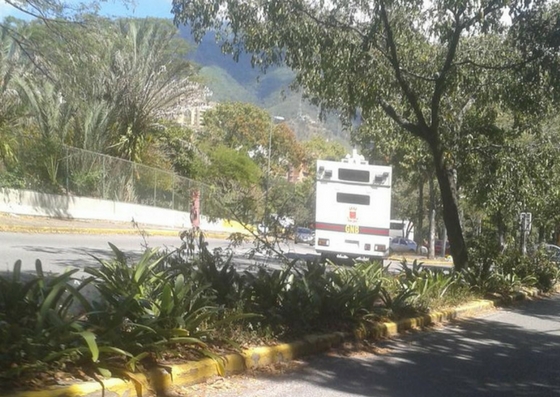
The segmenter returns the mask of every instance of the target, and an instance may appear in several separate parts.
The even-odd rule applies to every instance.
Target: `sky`
[[[126,16],[141,17],[139,18],[148,17],[173,18],[173,16],[170,11],[171,9],[172,0],[134,0],[136,6],[131,6],[127,9],[118,1],[112,0],[108,0],[104,3],[102,3],[102,9],[101,13],[105,15]]]
[[[142,18],[147,17],[172,18],[173,16],[170,11],[171,9],[172,0],[134,0],[135,5],[128,6],[128,9],[117,0],[106,0],[105,2],[101,2],[101,14],[107,16],[116,16],[121,17],[125,16]],[[4,0],[0,0],[0,20],[7,16],[12,16],[24,19],[29,19],[29,17],[10,6],[5,3]],[[70,3],[78,3],[78,0],[66,0]],[[81,0],[81,2],[85,2],[88,0]]]

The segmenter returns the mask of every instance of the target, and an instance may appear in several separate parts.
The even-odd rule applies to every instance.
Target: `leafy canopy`
[[[296,84],[304,87],[308,96],[324,108],[339,109],[349,122],[358,115],[364,120],[374,122],[380,117],[389,119],[400,128],[427,144],[438,182],[455,266],[459,269],[467,266],[468,256],[461,226],[456,177],[458,152],[469,145],[469,135],[463,133],[467,121],[479,126],[491,126],[495,121],[496,113],[482,111],[487,104],[495,102],[500,107],[517,111],[516,120],[526,121],[527,115],[539,113],[552,92],[545,84],[528,88],[520,83],[518,69],[532,60],[513,46],[505,33],[518,23],[529,10],[539,8],[539,3],[500,0],[464,1],[437,0],[429,3],[423,1],[385,0],[370,2],[354,0],[309,1],[303,0],[274,0],[250,2],[239,0],[174,0],[173,9],[176,24],[188,22],[198,40],[209,30],[215,31],[224,51],[237,58],[243,51],[253,54],[253,64],[265,69],[271,65],[285,63],[296,72]],[[510,87],[520,94],[516,99],[507,93]],[[501,21],[506,14],[513,22],[508,26]]]

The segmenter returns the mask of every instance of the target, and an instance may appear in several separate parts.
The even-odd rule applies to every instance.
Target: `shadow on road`
[[[377,355],[366,354],[352,357],[325,355],[309,358],[309,367],[302,372],[290,375],[290,379],[308,382],[332,391],[338,391],[346,395],[406,397],[413,396],[560,396],[560,297],[542,299],[537,302],[525,302],[512,309],[516,324],[502,321],[502,312],[491,318],[468,319],[449,323],[445,330],[412,333],[397,339],[378,343],[387,354]],[[282,382],[283,377],[270,378]]]

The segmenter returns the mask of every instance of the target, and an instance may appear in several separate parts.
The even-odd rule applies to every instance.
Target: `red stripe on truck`
[[[322,230],[338,232],[346,233],[346,228],[350,225],[317,222],[315,225],[315,230]],[[354,227],[359,227],[359,234],[375,235],[380,236],[389,236],[389,229],[378,228],[365,226],[351,225]]]

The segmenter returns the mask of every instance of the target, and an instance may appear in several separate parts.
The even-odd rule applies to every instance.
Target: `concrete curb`
[[[172,394],[173,387],[190,385],[203,382],[208,379],[217,376],[225,376],[276,363],[288,361],[301,357],[324,352],[334,347],[341,345],[344,341],[367,338],[381,339],[395,336],[405,331],[460,318],[465,318],[495,308],[499,302],[488,300],[478,300],[459,307],[393,322],[382,323],[369,330],[366,335],[358,333],[354,335],[340,332],[321,335],[311,335],[294,342],[274,346],[256,347],[237,353],[222,356],[219,362],[209,359],[166,367],[162,366],[152,371],[146,376],[138,374],[134,382],[111,378],[103,382],[105,397],[129,397],[153,392],[160,397]],[[103,397],[103,388],[98,382],[86,382],[67,386],[54,387],[43,391],[31,391],[0,395],[4,397]],[[538,291],[516,294],[516,300],[538,295]]]
[[[416,261],[425,265],[434,265],[440,267],[449,267],[449,268],[453,267],[453,262],[442,258],[437,259],[436,257],[432,259],[424,257],[413,257],[395,256],[393,255],[389,257],[388,256],[387,260],[400,263],[405,259],[409,265]]]

